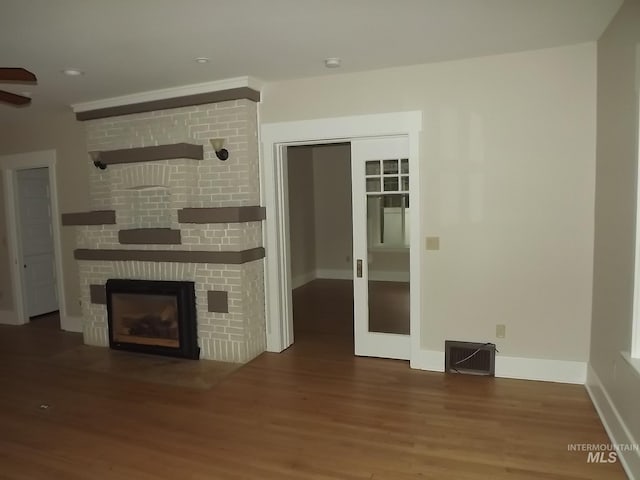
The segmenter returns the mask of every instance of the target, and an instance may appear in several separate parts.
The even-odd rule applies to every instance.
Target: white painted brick
[[[156,162],[109,166],[105,171],[94,168],[87,154],[87,167],[90,171],[91,209],[116,209],[117,226],[78,227],[77,242],[79,248],[121,248],[159,250],[242,250],[263,245],[261,223],[206,225],[180,225],[177,221],[177,210],[186,207],[205,207],[258,205],[260,201],[256,104],[247,99],[151,112],[85,122],[87,150],[110,150],[173,143],[184,141],[203,145],[205,161],[178,159]],[[196,282],[196,304],[199,327],[198,335],[202,358],[245,362],[265,349],[264,316],[264,288],[262,284],[262,261],[241,265],[206,265],[142,262],[84,262],[80,263],[81,300],[83,307],[85,342],[102,345],[108,344],[105,307],[90,304],[89,284],[103,284],[109,278],[144,278],[154,280],[180,280]],[[120,246],[116,234],[121,228],[181,228],[183,245]],[[223,289],[229,292],[230,314],[207,312],[206,291]],[[210,145],[209,138],[224,137],[231,157],[225,162],[218,161]],[[141,189],[151,186],[155,189]]]

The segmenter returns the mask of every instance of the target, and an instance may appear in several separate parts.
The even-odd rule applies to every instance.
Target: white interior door
[[[351,140],[352,175],[353,241],[354,275],[354,326],[356,355],[410,360],[411,348],[409,324],[409,174],[409,142],[406,136]]]
[[[23,269],[22,281],[25,298],[27,315],[31,317],[59,310],[55,270],[55,261],[50,202],[49,179],[48,168],[35,168],[17,171],[17,194]]]

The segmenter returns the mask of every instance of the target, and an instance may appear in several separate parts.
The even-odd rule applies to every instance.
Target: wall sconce
[[[100,160],[100,156],[101,152],[97,151],[88,152],[93,162],[94,166],[104,171],[107,167],[107,165]]]
[[[211,139],[210,142],[215,152],[217,157],[222,161],[227,160],[229,156],[229,152],[224,147],[225,140],[222,138],[218,138],[214,139]]]

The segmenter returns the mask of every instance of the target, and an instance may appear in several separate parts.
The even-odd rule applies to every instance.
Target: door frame
[[[268,351],[281,352],[293,343],[293,317],[291,297],[291,283],[287,186],[286,157],[286,148],[292,145],[346,142],[359,138],[407,135],[409,144],[411,212],[410,255],[411,268],[410,275],[410,317],[411,357],[418,354],[420,348],[422,309],[421,267],[423,263],[423,252],[421,248],[423,233],[421,190],[419,146],[422,121],[422,111],[388,113],[262,124],[260,132],[262,148],[262,160],[260,164],[261,191],[262,203],[266,208],[267,215],[263,237],[266,252],[265,263],[266,338]]]
[[[76,330],[73,325],[67,325],[68,317],[66,308],[62,259],[61,242],[56,173],[56,150],[50,150],[38,151],[0,156],[0,169],[2,173],[4,184],[4,198],[7,229],[7,236],[13,299],[13,318],[3,318],[4,323],[19,325],[27,324],[30,320],[26,314],[26,296],[23,289],[23,270],[19,268],[22,263],[22,242],[17,209],[17,171],[35,168],[48,168],[50,195],[51,220],[54,246],[56,282],[61,328],[65,330]]]

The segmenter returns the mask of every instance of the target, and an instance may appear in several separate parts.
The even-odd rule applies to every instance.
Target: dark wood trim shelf
[[[260,102],[260,92],[248,87],[239,87],[224,90],[151,101],[92,110],[85,111],[76,113],[76,120],[83,121],[153,111],[197,105],[243,99],[247,99],[256,102]]]
[[[119,244],[172,244],[177,245],[181,244],[181,234],[180,230],[174,230],[167,228],[144,228],[140,229],[135,229],[121,230],[118,232]]]
[[[116,224],[116,214],[114,210],[104,210],[100,211],[92,211],[84,212],[66,213],[61,215],[61,221],[63,226],[101,225],[111,225]]]
[[[257,206],[242,206],[240,207],[197,208],[185,208],[178,211],[178,221],[181,223],[194,223],[198,224],[215,223],[241,223],[265,220],[266,216],[266,212],[265,207]]]
[[[262,246],[242,251],[196,251],[174,250],[141,250],[125,249],[121,250],[111,249],[76,249],[73,257],[77,260],[108,261],[138,261],[161,262],[190,263],[227,264],[242,264],[261,259],[265,257],[265,250]]]
[[[116,164],[135,163],[184,158],[198,160],[204,159],[203,146],[189,143],[178,143],[173,144],[152,146],[113,150],[92,152],[93,158],[95,164],[99,163],[105,166]]]

